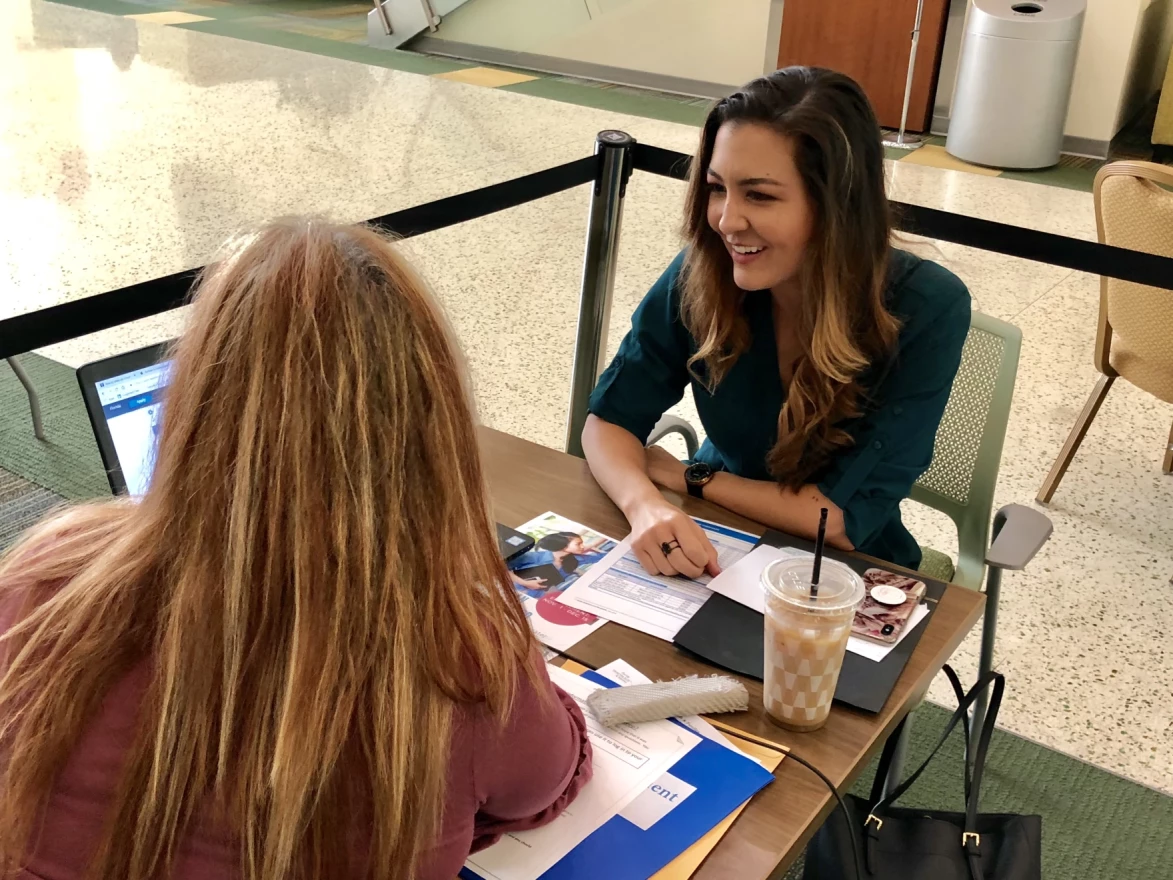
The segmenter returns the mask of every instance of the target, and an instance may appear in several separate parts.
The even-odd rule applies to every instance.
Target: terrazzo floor
[[[621,128],[647,143],[688,151],[697,133],[688,126],[365,65],[31,0],[9,0],[0,14],[0,318],[202,264],[228,234],[275,215],[312,212],[357,221],[587,155],[598,129]],[[997,658],[1010,683],[1001,723],[1008,729],[1173,795],[1173,516],[1173,479],[1160,476],[1159,463],[1173,408],[1117,382],[1054,500],[1055,537],[1026,572],[1006,577]],[[580,188],[405,243],[449,311],[468,356],[485,423],[556,448],[563,444],[588,193]],[[970,286],[977,308],[1023,327],[1025,341],[997,501],[1030,503],[1096,377],[1091,362],[1099,279],[944,243],[912,241],[907,245],[946,264]],[[902,162],[889,167],[893,198],[1090,239],[1095,227],[1090,194]],[[639,174],[629,184],[608,348],[614,352],[639,298],[676,252],[683,184]],[[71,365],[169,337],[183,326],[180,311],[46,349],[40,353]],[[948,523],[910,504],[908,522],[921,541],[947,550],[954,544]],[[966,675],[975,668],[976,633],[955,658]],[[677,410],[698,423],[690,400]],[[947,703],[947,687],[931,693]]]
[[[367,16],[371,4],[312,0],[58,0],[74,6],[148,22],[211,33],[379,66],[448,78],[593,107],[688,124],[699,124],[708,110],[707,99],[536,71],[476,65],[471,61],[408,50],[372,49],[367,43]],[[609,30],[595,33],[589,47],[576,41],[533,44],[534,32],[545,28],[532,19],[536,6],[529,0],[507,0],[503,3],[468,4],[445,16],[436,37],[454,43],[521,50],[585,61],[651,70],[649,53],[670,66],[658,72],[731,83],[746,81],[761,71],[746,59],[763,54],[753,47],[760,38],[759,4],[751,3],[743,9],[723,8],[718,30],[704,24],[707,3],[692,4],[672,22],[671,47],[658,52],[646,42],[632,48],[609,32],[623,18],[591,23]],[[1064,153],[1057,166],[1031,171],[1005,171],[973,165],[950,156],[944,149],[945,137],[928,135],[922,150],[885,149],[888,159],[1089,191],[1101,161]],[[1150,137],[1155,101],[1109,146],[1110,159],[1154,157]],[[543,4],[544,15],[573,31],[587,24],[585,6],[578,1]],[[680,57],[687,57],[699,33],[704,33],[707,46],[720,41],[720,55],[707,58],[706,71],[679,67]],[[637,15],[664,11],[645,6]]]

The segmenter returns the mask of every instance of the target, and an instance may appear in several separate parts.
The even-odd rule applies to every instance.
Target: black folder
[[[719,594],[713,594],[676,635],[674,643],[714,664],[745,676],[761,680],[764,672],[764,626],[762,614]],[[881,710],[930,620],[937,601],[943,594],[947,584],[920,576],[926,584],[930,613],[880,662],[847,652],[835,694],[835,700],[874,714]],[[760,543],[781,547],[792,547],[813,552],[813,542],[774,531],[767,531]],[[844,563],[862,575],[869,568],[885,566],[868,563],[827,547],[826,556]]]

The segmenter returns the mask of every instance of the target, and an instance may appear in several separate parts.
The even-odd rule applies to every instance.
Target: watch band
[[[686,484],[688,493],[691,497],[700,499],[704,498],[703,490],[706,483],[702,482],[698,483],[690,482],[686,480]]]

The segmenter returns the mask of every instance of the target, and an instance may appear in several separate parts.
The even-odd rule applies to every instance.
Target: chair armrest
[[[679,433],[684,439],[690,460],[695,458],[699,448],[699,439],[695,430],[689,422],[679,417],[666,414],[660,418],[647,439],[645,445],[653,446],[670,433]]]
[[[1010,504],[997,511],[994,523],[994,539],[987,553],[986,562],[993,567],[1009,570],[1021,570],[1029,563],[1053,533],[1053,524],[1046,515],[1032,508],[1018,504]]]

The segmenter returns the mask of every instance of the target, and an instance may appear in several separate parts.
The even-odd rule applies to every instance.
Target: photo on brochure
[[[538,640],[549,648],[559,651],[565,651],[603,625],[605,621],[588,612],[568,606],[559,601],[559,595],[600,560],[617,544],[613,539],[554,513],[545,513],[516,529],[535,540],[535,547],[510,561],[509,565],[511,577],[527,618]]]
[[[534,539],[536,545],[532,549],[512,559],[509,564],[515,588],[520,594],[536,599],[556,596],[567,588],[615,546],[615,541],[582,525],[553,513],[546,513],[517,528]]]

